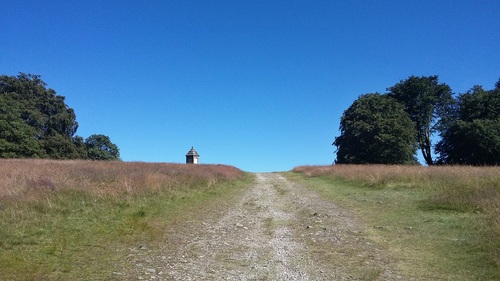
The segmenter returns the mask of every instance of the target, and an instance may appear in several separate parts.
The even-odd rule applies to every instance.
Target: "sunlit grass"
[[[500,209],[500,167],[438,167],[363,165],[336,165],[332,166],[307,166],[294,168],[295,173],[288,175],[297,179],[301,173],[304,177],[301,181],[357,213],[367,223],[367,230],[373,239],[387,246],[390,252],[399,257],[398,266],[408,275],[419,280],[447,279],[452,280],[495,280],[500,278],[500,225],[499,221]]]
[[[194,165],[75,161],[17,160],[0,160],[0,275],[3,280],[109,280],[118,264],[125,262],[128,247],[143,243],[161,241],[165,229],[175,220],[177,215],[213,198],[226,196],[249,180],[248,175],[233,167],[220,165]]]

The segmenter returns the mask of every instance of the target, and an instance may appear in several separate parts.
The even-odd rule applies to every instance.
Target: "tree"
[[[337,158],[335,162],[339,164],[412,164],[418,163],[415,158],[416,148],[415,144],[416,132],[409,116],[405,111],[403,106],[394,99],[386,95],[382,95],[378,93],[362,95],[346,110],[341,118],[340,127],[341,135],[335,138],[333,145],[337,146]]]
[[[448,119],[446,118],[453,104],[453,98],[450,87],[443,83],[439,84],[437,76],[419,77],[411,76],[407,79],[401,81],[392,87],[388,88],[389,96],[393,97],[404,106],[405,110],[409,115],[417,132],[416,141],[424,159],[429,166],[434,164],[431,152],[432,145],[431,140],[431,135],[439,129],[448,126]]]
[[[117,146],[111,142],[108,136],[103,135],[99,134],[94,134],[96,135],[92,135],[85,140],[86,150],[87,148],[88,158],[94,160],[119,160],[119,150]]]
[[[20,118],[21,110],[17,104],[9,97],[5,95],[0,95],[0,157],[3,158],[28,157],[32,158],[45,156],[45,153],[34,138],[35,130]]]
[[[456,120],[442,135],[442,139],[436,146],[436,151],[440,153],[439,163],[450,164],[481,165],[500,165],[500,80],[496,84],[496,88],[490,91],[486,91],[480,86],[474,86],[471,90],[464,94],[459,95],[457,105]]]
[[[42,81],[39,75],[20,73],[17,77],[4,75],[0,77],[0,93],[4,108],[11,113],[8,117],[3,115],[4,126],[10,126],[11,136],[2,135],[2,145],[1,149],[10,151],[11,152],[3,155],[5,157],[32,157],[69,158],[65,151],[70,151],[73,144],[73,137],[78,127],[74,111],[65,104],[63,96],[58,96],[54,90],[46,88],[46,83]],[[5,118],[10,118],[9,122]],[[13,131],[15,127],[18,131]]]
[[[84,159],[88,157],[87,145],[80,136],[75,136],[78,126],[74,110],[66,105],[64,97],[56,94],[55,90],[45,87],[48,85],[37,75],[21,73],[17,76],[0,75],[0,158],[31,158],[35,157],[59,159]],[[118,148],[113,144],[108,151],[113,154],[118,155]],[[89,155],[94,155],[95,150]]]

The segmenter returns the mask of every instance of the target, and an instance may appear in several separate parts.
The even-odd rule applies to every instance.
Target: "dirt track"
[[[256,175],[255,184],[232,202],[222,202],[208,206],[194,214],[185,214],[186,219],[178,223],[171,229],[166,230],[165,243],[154,247],[140,245],[130,249],[128,260],[129,267],[114,273],[118,279],[135,280],[341,280],[404,280],[393,271],[391,261],[375,243],[366,239],[363,232],[365,228],[349,212],[299,185],[292,183],[279,174],[262,173]]]

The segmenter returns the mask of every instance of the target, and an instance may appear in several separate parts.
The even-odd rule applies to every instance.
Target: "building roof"
[[[191,148],[186,155],[187,156],[195,156],[199,157],[199,155],[194,148],[195,147],[191,147]]]

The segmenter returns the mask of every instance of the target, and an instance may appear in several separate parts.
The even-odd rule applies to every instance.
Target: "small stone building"
[[[191,147],[191,148],[186,155],[186,164],[199,164],[199,155],[194,148],[195,147]]]

